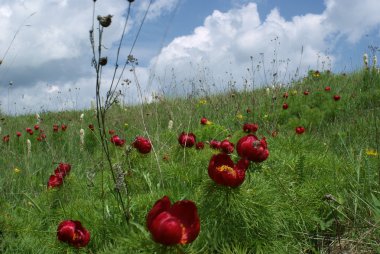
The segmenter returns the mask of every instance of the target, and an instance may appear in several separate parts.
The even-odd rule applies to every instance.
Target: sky
[[[125,36],[121,44],[116,77],[121,80],[130,79],[130,84],[117,83],[122,95],[119,100],[127,104],[153,101],[156,96],[182,96],[192,93],[200,96],[219,91],[285,84],[306,74],[308,70],[330,70],[336,73],[354,71],[363,67],[363,53],[374,54],[369,47],[380,47],[380,0],[208,0],[136,0],[129,6],[128,0],[96,0],[95,5],[95,41],[98,42],[97,15],[113,15],[111,25],[104,29],[102,40],[102,54],[109,59],[102,72],[101,95],[105,96],[112,82],[117,58],[117,51],[127,14],[130,9]],[[92,23],[94,1],[89,0],[1,0],[0,8],[0,108],[3,113],[15,115],[49,111],[88,109],[95,96],[95,80],[96,74],[91,62],[93,56],[89,36]],[[130,52],[139,62],[132,73],[129,66],[121,73],[122,68]]]

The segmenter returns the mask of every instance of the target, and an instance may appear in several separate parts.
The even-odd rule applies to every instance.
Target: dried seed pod
[[[99,64],[102,66],[106,65],[108,61],[107,58],[108,57],[101,57],[99,60]]]
[[[102,27],[107,27],[111,24],[112,20],[112,15],[102,16],[99,15],[98,17],[97,15],[97,19]]]

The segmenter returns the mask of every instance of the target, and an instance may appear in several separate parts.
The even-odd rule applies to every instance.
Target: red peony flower
[[[330,91],[331,89],[331,87],[330,86],[326,86],[324,90],[326,91]]]
[[[37,125],[34,125],[34,130],[39,130],[40,126],[39,128],[39,125],[35,124]]]
[[[303,134],[305,132],[305,128],[301,126],[298,126],[298,128],[297,126],[295,130],[297,134]]]
[[[195,144],[197,150],[201,150],[204,149],[204,143],[202,142],[197,142],[196,145]]]
[[[22,133],[18,131],[17,130],[16,135],[17,137],[21,137]]]
[[[341,97],[338,95],[334,95],[333,98],[335,101],[339,101]]]
[[[3,142],[7,142],[5,143],[9,142],[10,138],[10,136],[8,135],[4,136],[3,137]]]
[[[236,166],[232,160],[231,160],[230,156],[224,153],[219,153],[221,154],[213,155],[209,163],[208,169],[208,173],[211,179],[218,184],[231,187],[237,187],[243,183],[245,178],[245,172],[249,165],[249,161],[245,159],[240,159]]]
[[[305,90],[307,91],[304,91],[304,95],[309,95],[309,91]]]
[[[202,125],[206,125],[208,123],[208,119],[204,117],[202,117],[200,122]]]
[[[121,139],[118,135],[113,135],[115,136],[112,136],[110,140],[112,144],[113,143],[116,146],[122,147],[125,143],[125,139]]]
[[[196,136],[192,133],[188,133],[182,132],[178,138],[178,140],[179,144],[183,147],[193,147],[195,145],[196,141]]]
[[[89,243],[90,239],[90,234],[88,230],[82,226],[81,222],[72,220],[65,220],[60,223],[57,230],[57,234],[58,240],[69,244],[77,248],[86,246]]]
[[[221,142],[216,140],[211,140],[210,143],[210,148],[218,150],[220,149]]]
[[[288,109],[288,104],[287,103],[283,103],[282,109],[283,108],[284,110]]]
[[[230,141],[226,139],[227,140],[223,140],[220,144],[220,148],[222,152],[229,154],[233,153],[234,149],[234,144],[230,142]]]
[[[56,176],[59,176],[63,178],[64,177],[71,171],[71,165],[67,163],[59,163],[58,167],[54,170]]]
[[[145,154],[149,153],[151,151],[152,147],[152,146],[151,142],[147,139],[143,137],[139,136],[138,136],[132,144],[134,148],[136,148],[140,153]]]
[[[237,153],[238,153],[240,157],[245,158],[250,161],[256,162],[260,162],[264,161],[268,158],[269,154],[267,147],[266,139],[264,138],[263,137],[260,141],[254,134],[250,134],[248,135],[243,137],[238,141],[237,146]]]
[[[59,126],[56,124],[53,125],[53,130],[54,132],[58,132],[59,130]]]
[[[30,128],[26,128],[26,132],[30,134],[31,135],[33,135],[33,130]]]
[[[284,99],[288,98],[289,95],[288,92],[286,92],[283,94],[283,98],[286,98]]]
[[[61,186],[63,183],[63,177],[59,175],[55,174],[56,175],[50,175],[47,185],[48,188],[55,188]]]
[[[147,228],[151,233],[154,241],[165,245],[186,244],[193,242],[197,237],[200,231],[200,222],[195,203],[189,200],[182,200],[177,202],[172,205],[170,199],[166,196],[157,201],[147,215]]]
[[[64,131],[66,131],[67,127],[67,125],[63,124],[61,126],[61,130]]]
[[[253,132],[253,133],[257,131],[258,129],[258,125],[254,123],[245,123],[243,126],[243,131],[248,133]]]

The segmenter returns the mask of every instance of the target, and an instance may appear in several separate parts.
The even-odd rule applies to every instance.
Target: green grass
[[[339,253],[344,250],[350,253],[379,253],[380,235],[380,157],[366,154],[369,148],[379,152],[380,136],[380,75],[369,69],[346,75],[323,72],[319,78],[311,75],[286,87],[270,89],[269,94],[263,89],[248,91],[228,91],[222,94],[188,98],[167,98],[148,104],[123,108],[116,105],[108,111],[107,125],[130,144],[136,135],[150,136],[155,151],[143,156],[127,145],[120,149],[110,144],[112,163],[117,163],[125,174],[125,183],[121,192],[130,214],[130,223],[126,222],[116,197],[115,187],[97,133],[89,131],[88,124],[97,124],[93,111],[86,110],[82,122],[80,118],[81,112],[47,112],[40,115],[43,119],[40,125],[47,135],[46,142],[36,141],[37,131],[32,137],[24,131],[27,126],[33,128],[36,121],[33,115],[5,116],[1,122],[2,136],[10,134],[10,141],[0,143],[0,253]],[[195,133],[198,141],[222,140],[228,137],[235,144],[245,134],[242,130],[243,122],[256,122],[259,126],[257,137],[266,137],[270,153],[266,161],[250,166],[245,182],[235,189],[215,185],[207,174],[208,163],[215,151],[206,146],[205,150],[185,149],[179,146],[177,139],[182,130]],[[146,227],[146,216],[153,204],[166,194],[173,202],[184,199],[193,200],[197,205],[202,228],[197,239],[192,243],[178,248],[161,246],[153,241]],[[78,250],[57,240],[56,232],[59,222],[66,219],[80,220],[91,233],[90,245]],[[60,161],[72,164],[71,173],[59,189],[46,190],[47,181]],[[66,132],[53,133],[52,124],[68,124]],[[85,146],[81,149],[79,134],[81,128],[85,129]],[[303,135],[296,135],[294,128],[302,124],[307,129]],[[200,119],[203,115],[212,121],[212,125],[200,126]],[[32,144],[31,156],[27,154],[26,141],[29,137]],[[168,120],[174,120],[173,129],[168,129]],[[335,93],[342,97],[339,101],[332,100]],[[281,109],[285,100],[290,107],[286,110]],[[326,85],[332,86],[330,92],[323,91]],[[22,136],[17,139],[15,131],[22,131]],[[282,95],[286,91],[290,94],[286,100]],[[303,90],[309,90],[311,94],[304,96]]]

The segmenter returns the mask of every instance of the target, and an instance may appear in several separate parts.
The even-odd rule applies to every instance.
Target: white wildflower
[[[363,56],[363,60],[365,67],[368,67],[368,54],[365,53]]]
[[[270,88],[268,86],[266,89],[266,93],[269,97],[270,93]]]
[[[168,128],[170,131],[173,127],[173,120],[169,120],[168,124]]]
[[[84,144],[84,138],[85,132],[83,128],[81,129],[80,130],[80,140],[81,150],[83,148]]]
[[[376,68],[377,64],[377,57],[375,54],[373,57],[373,68]]]
[[[27,139],[26,144],[27,142],[27,156],[30,157],[31,155],[31,143],[30,139]]]

